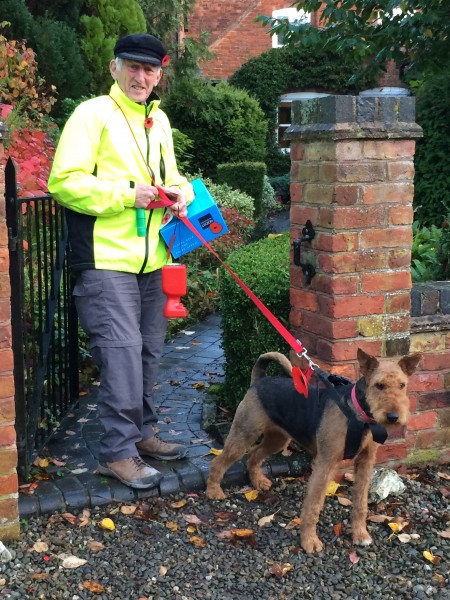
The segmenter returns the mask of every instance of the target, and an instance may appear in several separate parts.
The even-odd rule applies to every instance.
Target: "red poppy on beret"
[[[162,59],[161,62],[161,66],[164,67],[168,65],[170,61],[170,57],[167,53]]]

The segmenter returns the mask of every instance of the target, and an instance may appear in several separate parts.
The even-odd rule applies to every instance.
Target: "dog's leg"
[[[269,490],[273,483],[262,473],[261,466],[265,459],[271,455],[281,451],[286,445],[290,439],[286,434],[279,430],[270,429],[265,432],[263,441],[250,453],[249,459],[247,464],[250,478],[253,485],[257,490]]]
[[[371,476],[376,456],[376,444],[370,441],[357,456],[354,463],[355,477],[352,496],[353,503],[352,516],[352,525],[353,543],[365,546],[372,544],[372,539],[367,530],[366,522],[368,509],[368,493]]]
[[[337,458],[330,460],[330,456],[318,456],[313,460],[312,474],[308,483],[306,494],[301,515],[301,545],[307,553],[320,552],[323,548],[323,544],[317,536],[317,525],[319,518],[325,499],[326,491],[339,463],[339,459]]]

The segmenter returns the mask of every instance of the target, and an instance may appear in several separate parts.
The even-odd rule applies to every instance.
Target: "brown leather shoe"
[[[181,444],[176,444],[165,442],[157,435],[153,436],[136,444],[137,449],[141,455],[148,456],[156,459],[169,461],[181,459],[185,457],[187,452],[187,447]]]
[[[160,472],[146,464],[139,456],[134,456],[122,460],[104,463],[99,463],[98,470],[100,474],[114,477],[131,488],[142,489],[152,488],[157,486],[163,476]]]

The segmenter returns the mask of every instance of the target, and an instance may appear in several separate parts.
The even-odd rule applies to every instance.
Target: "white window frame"
[[[272,17],[278,19],[287,18],[289,21],[289,23],[301,22],[302,23],[311,23],[311,14],[306,12],[302,9],[298,10],[291,7],[285,8],[272,11]],[[272,48],[277,48],[285,45],[281,42],[280,42],[278,34],[274,34],[272,37]]]

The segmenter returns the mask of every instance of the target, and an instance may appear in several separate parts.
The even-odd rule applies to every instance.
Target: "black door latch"
[[[304,242],[310,242],[315,236],[315,231],[312,224],[310,220],[307,220],[305,226],[302,230],[303,238],[297,238],[293,243],[293,260],[295,265],[301,267],[307,283],[309,285],[316,272],[314,266],[308,263],[302,263],[301,258],[301,244]]]

